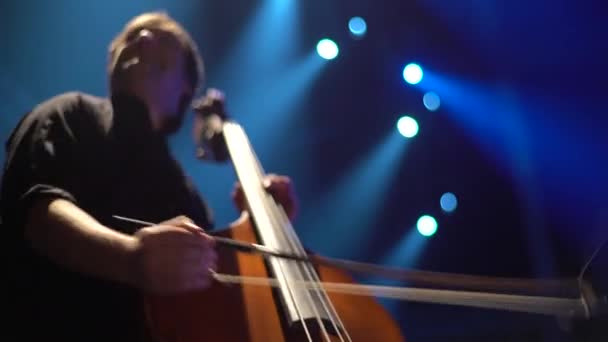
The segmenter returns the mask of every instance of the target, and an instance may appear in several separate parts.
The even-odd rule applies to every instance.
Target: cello
[[[212,232],[218,242],[218,268],[211,273],[216,281],[209,288],[176,295],[145,295],[144,306],[149,332],[162,342],[238,341],[405,341],[404,335],[396,321],[374,298],[381,297],[418,302],[466,306],[555,316],[561,321],[581,318],[588,320],[608,314],[608,298],[597,294],[591,283],[584,279],[591,263],[608,242],[603,242],[576,279],[537,280],[491,277],[407,270],[332,258],[313,254],[304,248],[283,209],[263,187],[264,171],[243,128],[234,121],[212,115],[206,118],[206,132],[202,135],[207,143],[220,139],[219,148],[209,148],[211,157],[201,154],[200,158],[231,159],[249,208],[231,227]],[[417,288],[357,284],[351,275],[352,271],[409,282]],[[155,223],[138,221],[148,226]]]
[[[273,342],[288,341],[405,341],[402,332],[393,317],[371,296],[351,296],[344,293],[324,291],[323,283],[355,284],[354,278],[337,266],[315,264],[300,260],[244,253],[235,253],[234,249],[218,248],[217,280],[233,275],[250,279],[272,279],[275,286],[260,286],[254,283],[234,283],[216,281],[207,289],[172,295],[145,295],[144,306],[149,332],[159,340],[168,342],[231,341]],[[203,143],[218,138],[223,140],[221,145],[228,156],[214,158],[221,161],[227,157],[231,160],[242,188],[248,208],[231,228],[222,229],[211,233],[219,239],[229,239],[263,246],[270,250],[285,252],[303,258],[308,255],[283,209],[263,187],[264,171],[243,128],[236,121],[213,115],[205,118],[207,133]],[[302,287],[300,283],[313,284],[318,286]]]

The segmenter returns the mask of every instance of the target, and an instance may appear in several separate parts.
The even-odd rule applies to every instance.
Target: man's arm
[[[157,293],[173,293],[195,289],[203,289],[210,285],[209,269],[215,269],[217,262],[213,239],[192,223],[188,218],[178,217],[159,225],[143,228],[133,236],[125,235],[104,226],[70,201],[63,199],[39,199],[31,206],[26,219],[25,236],[35,250],[45,255],[54,262],[76,272],[126,284],[142,290]]]
[[[29,211],[26,219],[25,236],[35,250],[49,258],[56,263],[74,271],[116,281],[134,286],[138,285],[135,276],[135,254],[137,247],[137,241],[134,237],[123,234],[104,226],[73,203],[67,200],[58,198],[42,198],[35,201]]]
[[[79,196],[86,190],[85,173],[80,169],[81,157],[84,153],[89,153],[86,140],[96,136],[97,116],[85,105],[79,93],[65,93],[44,101],[23,117],[14,129],[6,145],[7,158],[2,179],[1,207],[6,223],[7,232],[13,237],[12,244],[19,246],[24,242],[41,255],[58,264],[79,272],[133,284],[127,260],[134,247],[133,237],[125,236],[102,225],[78,206]]]
[[[2,180],[0,208],[6,223],[5,228],[12,244],[21,248],[24,242],[40,255],[58,265],[75,272],[131,285],[146,291],[169,292],[205,287],[210,281],[208,269],[216,266],[212,238],[196,230],[189,229],[186,220],[177,219],[164,224],[141,229],[132,236],[123,234],[101,224],[84,209],[79,206],[81,199],[87,196],[89,174],[81,168],[82,156],[91,152],[87,149],[96,133],[96,117],[83,105],[80,97],[69,93],[45,102],[34,110],[19,124],[7,145],[7,159]]]

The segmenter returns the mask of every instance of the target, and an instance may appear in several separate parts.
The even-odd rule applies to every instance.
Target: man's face
[[[181,124],[186,111],[182,107],[184,99],[190,99],[192,91],[186,72],[186,53],[178,39],[173,33],[158,29],[150,29],[142,28],[130,33],[122,45],[118,46],[113,63],[112,83],[115,91],[119,90],[126,91],[137,96],[147,104],[155,129],[167,134],[175,133]]]

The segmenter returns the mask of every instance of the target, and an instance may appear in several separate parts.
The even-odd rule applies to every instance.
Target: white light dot
[[[413,63],[410,63],[404,68],[403,73],[403,77],[406,82],[413,85],[417,84],[421,82],[423,77],[423,71],[421,67],[417,64]]]
[[[407,138],[412,138],[416,136],[419,130],[419,127],[417,121],[411,117],[407,116],[403,116],[398,120],[397,124],[397,128],[401,135],[402,135]]]
[[[317,45],[317,53],[323,58],[327,60],[331,60],[337,57],[339,53],[339,49],[336,43],[333,41],[329,39],[321,39]]]
[[[436,233],[438,225],[436,219],[429,215],[423,215],[418,219],[417,224],[417,229],[420,234],[427,237],[434,235]]]

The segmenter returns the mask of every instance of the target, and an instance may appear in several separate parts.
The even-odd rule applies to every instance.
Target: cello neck
[[[306,252],[302,244],[299,240],[284,210],[264,188],[263,183],[265,172],[258,159],[246,134],[240,125],[231,121],[224,121],[223,126],[223,134],[228,152],[244,194],[253,225],[254,231],[260,243],[272,249],[299,256],[306,257]],[[271,257],[267,259],[267,267],[270,274],[277,282],[278,294],[286,316],[286,320],[290,326],[302,326],[304,322],[311,321],[322,322],[330,331],[342,330],[341,326],[335,327],[338,320],[337,313],[333,310],[327,295],[324,291],[320,290],[313,296],[307,291],[295,288],[289,284],[301,281],[318,282],[319,279],[315,269],[310,265],[302,264],[289,260]]]
[[[227,149],[238,179],[241,184],[250,215],[255,223],[258,236],[261,240],[265,240],[266,231],[284,228],[280,226],[287,224],[280,219],[282,209],[265,190],[263,186],[263,181],[265,176],[265,172],[255,153],[251,144],[242,127],[237,123],[230,121],[223,122],[223,135],[226,142]]]

